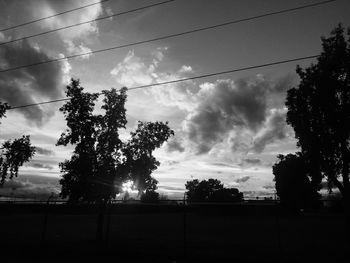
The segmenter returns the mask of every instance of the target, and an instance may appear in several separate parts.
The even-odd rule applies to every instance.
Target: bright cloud
[[[153,63],[147,67],[140,57],[135,56],[134,50],[128,52],[128,53],[122,62],[118,63],[116,67],[112,69],[110,73],[113,75],[118,83],[125,86],[130,87],[137,85],[147,85],[152,83],[154,78],[152,75],[154,72],[155,64]]]
[[[77,11],[75,12],[53,17],[44,21],[40,24],[42,28],[47,29],[54,29],[71,25],[95,19],[104,12],[101,4],[97,4]],[[72,9],[72,2],[68,1],[46,1],[40,0],[40,5],[36,0],[32,5],[32,9],[33,17],[38,19],[42,17],[50,16],[60,12],[63,10],[67,10]],[[58,31],[58,34],[64,39],[68,39],[72,40],[78,38],[86,37],[88,35],[92,33],[98,33],[98,28],[96,23],[89,23],[66,30]],[[92,1],[84,0],[78,0],[73,2],[76,7],[89,4]],[[39,4],[40,8],[36,8]]]
[[[189,66],[182,66],[179,71],[171,72],[160,71],[160,63],[164,60],[165,52],[169,49],[166,47],[158,47],[157,49],[151,52],[150,63],[146,63],[141,57],[137,56],[133,50],[129,51],[125,58],[112,69],[110,73],[119,84],[129,87],[167,82],[180,79],[184,77],[182,73],[184,68],[186,69],[186,73],[190,72],[189,70]],[[184,83],[167,84],[153,87],[144,92],[149,95],[153,96],[158,103],[167,106],[178,107],[179,109],[188,110],[192,109],[194,105],[193,95],[198,89],[191,80]]]
[[[55,32],[63,42],[65,48],[69,55],[90,52],[90,48],[86,46],[83,42],[87,42],[89,37],[98,35],[99,30],[96,22],[89,23],[61,30]],[[76,11],[57,16],[41,21],[37,26],[45,30],[53,30],[93,20],[99,17],[103,12],[102,3],[94,5]],[[36,1],[28,1],[27,7],[32,14],[33,19],[38,19],[56,14],[62,12],[62,10],[69,10],[75,7],[83,6],[91,3],[91,1],[85,0],[80,0],[74,1],[74,5],[72,7],[72,2],[68,1],[49,1],[40,0]],[[88,59],[90,55],[79,57],[82,59]],[[41,8],[37,8],[39,4]]]
[[[89,59],[92,54],[88,54],[85,53],[90,53],[92,50],[84,45],[83,43],[78,44],[80,45],[75,45],[73,41],[69,40],[64,40],[64,43],[67,51],[69,55],[84,54],[87,54],[77,58],[82,59]]]
[[[183,73],[192,72],[193,70],[191,66],[184,65],[180,68],[179,73]]]

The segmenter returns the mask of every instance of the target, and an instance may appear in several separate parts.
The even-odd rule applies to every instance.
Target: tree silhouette
[[[35,153],[35,147],[31,146],[30,140],[30,136],[22,136],[22,138],[12,140],[14,141],[9,140],[5,141],[0,149],[0,175],[1,173],[0,186],[3,185],[7,177],[11,179],[18,176],[18,171],[21,166],[26,162],[27,162],[32,158]],[[4,102],[4,104],[0,102],[0,118],[5,117],[6,111],[10,108],[8,104]]]
[[[341,192],[345,200],[349,200],[349,167],[350,111],[350,41],[345,39],[343,27],[340,25],[331,32],[331,36],[327,38],[322,38],[322,44],[323,50],[316,63],[305,69],[297,67],[297,72],[301,80],[299,87],[288,90],[286,105],[288,109],[287,116],[287,123],[294,128],[297,144],[300,148],[302,154],[309,163],[312,188],[319,190],[322,177],[326,177],[329,183],[335,185]]]
[[[1,103],[0,101],[0,121],[4,116],[5,118],[6,111],[10,108],[8,104],[6,103]],[[0,123],[1,125],[1,121]]]
[[[295,208],[307,208],[312,206],[318,198],[318,193],[312,186],[311,182],[309,178],[310,174],[310,170],[308,166],[300,152],[295,154],[279,155],[276,157],[279,159],[273,166],[273,170],[274,178],[277,194],[280,199],[282,204],[288,207]]]
[[[142,192],[141,198],[141,202],[148,203],[155,203],[159,201],[160,200],[159,193],[154,191],[155,190],[146,190],[143,194]]]
[[[132,180],[137,189],[141,192],[145,190],[149,192],[151,191],[155,191],[158,181],[151,176],[152,172],[157,169],[160,164],[152,154],[155,149],[160,147],[174,132],[168,127],[168,123],[156,122],[139,122],[136,131],[131,133],[131,139],[127,142],[125,144],[123,148],[123,153],[125,157],[124,166],[128,172],[128,179]]]
[[[61,171],[64,173],[60,183],[62,185],[61,192],[62,197],[68,197],[72,201],[76,201],[81,198],[87,201],[95,201],[93,188],[97,183],[95,174],[96,172],[97,154],[95,150],[95,146],[97,135],[98,116],[93,115],[93,111],[98,94],[84,93],[79,81],[72,79],[71,84],[67,88],[66,95],[71,99],[59,109],[64,113],[68,128],[66,132],[62,133],[56,145],[61,145],[76,144],[75,149],[70,160],[66,160],[60,164]]]
[[[125,106],[127,89],[103,91],[104,98],[102,108],[104,114],[94,114],[95,103],[98,97],[97,93],[84,92],[78,80],[72,79],[67,88],[66,95],[71,99],[60,109],[64,114],[68,128],[58,140],[57,145],[76,145],[72,157],[60,164],[63,176],[60,182],[62,187],[61,194],[64,198],[68,197],[70,201],[105,202],[116,196],[121,190],[122,183],[129,180],[133,180],[135,187],[139,190],[140,196],[145,191],[154,191],[157,187],[157,180],[150,175],[160,164],[151,153],[175,133],[168,127],[168,123],[157,122],[153,123],[147,122],[139,122],[136,131],[131,133],[131,139],[123,143],[119,135],[120,129],[125,129],[127,123]]]
[[[232,202],[241,201],[243,198],[243,194],[239,192],[239,190],[235,188],[225,188],[223,184],[218,179],[211,179],[199,181],[198,179],[191,180],[186,182],[185,186],[187,191],[186,193],[188,202],[193,202],[214,201],[219,202],[228,201]]]

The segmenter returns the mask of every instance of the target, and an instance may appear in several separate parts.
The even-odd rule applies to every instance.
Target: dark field
[[[54,262],[69,259],[73,261],[108,257],[121,262],[138,261],[191,261],[202,260],[214,261],[226,260],[242,262],[304,262],[313,260],[332,262],[347,262],[349,251],[349,231],[346,219],[341,213],[302,213],[296,214],[288,213],[273,205],[207,205],[189,206],[185,208],[181,205],[127,205],[121,204],[108,207],[104,213],[103,234],[102,240],[97,241],[97,230],[100,207],[92,206],[40,205],[28,205],[0,205],[1,242],[1,254],[11,262],[37,258],[45,261]]]

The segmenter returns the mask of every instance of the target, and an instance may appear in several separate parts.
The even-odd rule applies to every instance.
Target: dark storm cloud
[[[19,180],[24,181],[28,181],[33,184],[39,185],[42,184],[46,185],[47,184],[54,185],[55,187],[59,187],[59,178],[55,177],[44,176],[40,175],[32,174],[24,174],[22,173],[18,179]]]
[[[54,152],[48,149],[47,149],[40,147],[36,146],[35,149],[36,150],[36,154],[44,155],[49,156],[51,156],[55,154]]]
[[[233,152],[247,152],[252,150],[256,152],[262,152],[267,144],[286,137],[287,133],[284,104],[286,92],[295,83],[295,77],[291,75],[272,81],[266,79],[262,76],[258,75],[257,77],[248,79],[240,79],[236,81],[230,80],[219,80],[214,83],[206,83],[201,85],[201,89],[196,95],[197,106],[187,116],[184,122],[184,130],[190,143],[194,145],[197,154],[204,154],[210,151],[219,143],[228,144]]]
[[[235,180],[236,183],[242,183],[247,182],[250,178],[250,176],[244,176]]]
[[[269,143],[271,143],[276,140],[280,140],[286,138],[286,137],[288,133],[288,127],[286,123],[286,110],[274,110],[268,118],[267,123],[266,121],[266,126],[258,135],[255,139],[253,143],[253,150],[258,153],[260,153],[264,150],[265,146]]]
[[[47,64],[23,68],[7,72],[0,73],[0,99],[8,103],[12,106],[31,104],[46,99],[56,99],[62,97],[63,85],[62,86],[63,74],[63,70],[62,63],[49,63]],[[31,46],[26,40],[18,43],[5,45],[0,46],[0,57],[1,61],[0,66],[1,70],[52,59],[43,51],[38,48]],[[28,120],[34,122],[38,125],[42,124],[43,120],[53,114],[53,111],[44,110],[39,106],[18,109]]]
[[[20,188],[25,188],[30,186],[31,184],[28,182],[23,182],[16,179],[12,180],[9,180],[5,182],[3,186],[0,187],[0,192],[1,190],[5,191],[5,189],[12,189],[16,190]]]
[[[170,152],[178,151],[179,152],[184,152],[185,150],[185,149],[179,141],[175,139],[173,139],[167,143],[167,151]]]
[[[52,166],[45,164],[34,162],[35,163],[31,162],[26,166],[34,167],[33,168],[45,169],[52,170],[53,168]]]
[[[266,97],[270,89],[268,81],[258,79],[253,81],[242,79],[234,82],[230,80],[220,80],[213,84],[204,84],[208,87],[203,87],[199,95],[200,101],[198,106],[195,111],[188,116],[185,125],[190,140],[194,142],[198,145],[198,153],[205,153],[209,151],[213,145],[220,141],[226,133],[236,128],[244,127],[256,132],[261,126],[265,120],[266,116],[267,102]]]
[[[278,79],[273,87],[273,92],[278,94],[279,93],[285,94],[287,90],[297,85],[297,80],[295,74],[289,74],[279,79]]]
[[[36,199],[47,199],[53,193],[57,196],[59,192],[59,188],[58,185],[49,182],[38,184],[32,182],[27,180],[22,182],[23,179],[17,178],[15,179],[6,181],[2,187],[0,187],[0,196],[9,197],[16,197]]]

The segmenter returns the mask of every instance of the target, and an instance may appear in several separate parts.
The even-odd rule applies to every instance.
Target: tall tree
[[[98,116],[94,116],[93,112],[95,104],[95,100],[98,98],[98,94],[94,93],[92,94],[83,92],[83,87],[80,86],[79,80],[72,79],[70,85],[67,86],[66,95],[71,99],[59,109],[64,113],[68,128],[60,137],[56,145],[66,145],[71,144],[76,146],[70,160],[65,160],[60,166],[63,176],[59,183],[62,185],[61,192],[61,197],[69,197],[71,201],[77,201],[81,199],[88,201],[94,201],[93,190],[96,183],[96,168],[97,158],[95,148],[97,133],[96,127],[98,120]]]
[[[14,141],[9,140],[5,141],[0,148],[0,176],[1,174],[0,182],[0,186],[2,186],[7,178],[11,179],[18,176],[18,171],[20,167],[25,163],[23,162],[28,162],[33,156],[35,152],[35,147],[31,146],[30,140],[30,136],[23,136],[20,138],[12,140]],[[7,103],[0,103],[0,119],[5,116],[6,112],[10,107]]]
[[[280,199],[282,204],[292,208],[305,208],[313,206],[318,198],[319,197],[316,189],[312,187],[312,184],[310,180],[311,175],[310,168],[302,155],[299,151],[298,153],[294,154],[280,155],[277,156],[278,160],[273,166],[273,170],[274,178],[277,194]]]
[[[139,122],[136,131],[131,133],[131,138],[125,145],[123,149],[123,153],[125,157],[125,161],[124,166],[128,172],[129,177],[135,184],[140,193],[144,191],[151,192],[155,191],[157,186],[158,181],[151,176],[152,172],[157,169],[160,164],[152,154],[155,149],[160,147],[174,132],[169,128],[168,123],[156,122]]]
[[[125,102],[127,97],[126,92],[126,88],[122,88],[119,93],[114,88],[107,92],[106,90],[102,92],[104,96],[102,108],[106,114],[98,116],[97,141],[96,147],[97,159],[97,176],[100,183],[95,185],[94,193],[101,195],[96,198],[107,200],[119,193],[121,184],[126,180],[126,176],[122,161],[123,145],[124,145],[119,136],[120,129],[125,129],[127,121],[126,116]]]
[[[73,79],[67,89],[66,94],[70,99],[60,110],[64,113],[68,128],[66,132],[62,134],[56,145],[76,145],[72,157],[60,164],[63,176],[59,183],[62,185],[61,196],[72,201],[105,202],[116,196],[121,190],[122,183],[131,179],[141,194],[145,191],[152,191],[156,189],[157,180],[152,177],[151,173],[159,166],[159,162],[153,157],[152,152],[163,144],[173,133],[166,123],[159,122],[151,123],[140,122],[136,131],[131,133],[131,140],[124,142],[120,139],[119,133],[121,129],[125,129],[127,123],[125,106],[127,89],[103,91],[104,97],[101,108],[104,114],[94,114],[95,103],[99,95],[95,93],[84,92],[78,80]]]
[[[349,200],[350,191],[349,178],[349,170],[350,152],[349,148],[350,136],[350,41],[344,36],[344,28],[340,25],[331,32],[331,36],[327,38],[322,38],[322,44],[323,50],[316,63],[305,69],[298,67],[297,72],[301,80],[299,86],[288,91],[286,105],[288,109],[287,116],[287,123],[291,125],[294,129],[297,143],[300,148],[302,153],[307,159],[311,168],[312,185],[315,189],[319,188],[322,177],[326,177],[329,183],[335,185],[340,191],[345,199]]]

